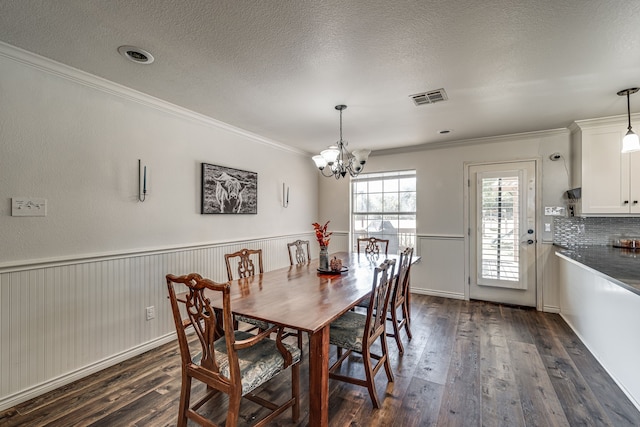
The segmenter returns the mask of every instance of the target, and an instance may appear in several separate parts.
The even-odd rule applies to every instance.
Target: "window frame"
[[[373,221],[381,221],[381,226],[380,234],[373,237],[385,238],[392,236],[389,243],[390,247],[389,253],[393,253],[398,249],[411,246],[416,250],[417,234],[417,214],[418,202],[417,198],[418,192],[417,171],[413,169],[393,171],[363,173],[351,179],[350,188],[350,228],[349,239],[351,249],[357,251],[357,239],[366,234],[356,231],[356,217],[360,215],[366,217],[365,223],[369,224]],[[383,209],[379,211],[371,210],[369,205],[365,210],[358,210],[357,194],[380,194]],[[385,190],[384,181],[404,178],[414,179],[410,190],[403,190],[399,182],[395,190],[390,191]],[[365,193],[356,193],[359,182],[381,181],[380,191],[370,192],[368,186]],[[401,193],[413,193],[413,210],[401,210]],[[384,196],[389,194],[396,194],[396,208],[392,210],[384,210]],[[415,227],[408,232],[401,232],[400,222],[403,217],[413,217],[408,220],[413,222]],[[393,217],[391,226],[395,223],[396,230],[395,234],[385,233],[385,223],[389,217]],[[370,231],[365,236],[372,236]],[[364,230],[369,229],[368,224]],[[374,219],[369,217],[379,217]]]

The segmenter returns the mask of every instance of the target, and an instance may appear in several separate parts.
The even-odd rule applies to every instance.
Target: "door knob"
[[[530,239],[528,241],[527,239],[527,244],[531,245],[532,244],[534,243],[534,240]]]

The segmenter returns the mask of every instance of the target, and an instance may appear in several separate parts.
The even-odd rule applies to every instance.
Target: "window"
[[[406,171],[362,174],[352,179],[352,216],[351,226],[354,248],[358,238],[367,237],[375,237],[389,240],[389,253],[398,253],[399,249],[409,246],[415,247],[416,235],[416,170]]]

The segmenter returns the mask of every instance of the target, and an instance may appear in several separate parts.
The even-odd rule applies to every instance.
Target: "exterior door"
[[[535,161],[518,162],[469,166],[469,255],[470,262],[469,293],[470,298],[526,306],[536,306],[536,205],[536,166]]]

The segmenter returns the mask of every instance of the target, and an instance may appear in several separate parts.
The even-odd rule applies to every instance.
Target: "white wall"
[[[317,177],[306,154],[282,148],[246,133],[236,132],[213,121],[167,105],[76,72],[64,76],[0,55],[0,183],[0,261],[1,265],[43,258],[117,252],[196,243],[206,243],[305,232],[309,230],[317,212]],[[200,167],[201,161],[258,172],[258,215],[200,215]],[[28,218],[10,217],[10,198],[19,196],[43,197],[48,200],[48,217]],[[148,185],[150,193],[144,203],[137,202],[137,161],[139,157],[148,167]],[[280,206],[283,181],[290,185],[290,207],[286,209]]]
[[[417,173],[418,206],[417,231],[418,236],[417,251],[424,259],[413,268],[412,287],[413,292],[459,298],[464,298],[465,294],[464,189],[464,163],[506,161],[537,158],[541,163],[541,198],[540,215],[544,215],[544,206],[563,206],[563,192],[569,188],[569,131],[564,129],[536,133],[488,138],[472,141],[461,141],[431,149],[390,151],[372,156],[366,166],[365,172],[415,169]],[[349,180],[321,180],[319,216],[325,220],[330,219],[335,229],[349,230],[349,206],[344,203],[335,203],[334,200],[349,200]],[[554,288],[555,284],[541,269],[538,280],[543,287],[541,308],[557,312],[557,293]],[[552,234],[543,232],[537,235],[546,244],[539,244],[538,262],[547,263]],[[557,151],[564,156],[561,161],[550,161],[549,155]],[[552,223],[551,218],[542,216],[541,224]]]
[[[313,239],[311,223],[317,221],[318,202],[317,175],[307,155],[251,134],[16,49],[0,44],[0,353],[0,410],[141,352],[172,338],[164,275],[196,271],[215,280],[225,280],[221,254],[246,246],[264,248],[266,269],[288,265],[285,242],[300,238]],[[258,172],[258,215],[200,215],[200,173],[201,161]],[[47,217],[11,217],[11,197],[44,197],[48,202]],[[137,202],[139,158],[148,166],[149,195],[144,203]],[[281,206],[282,182],[290,186],[290,205],[286,209]],[[156,320],[145,320],[145,306],[156,307]]]

